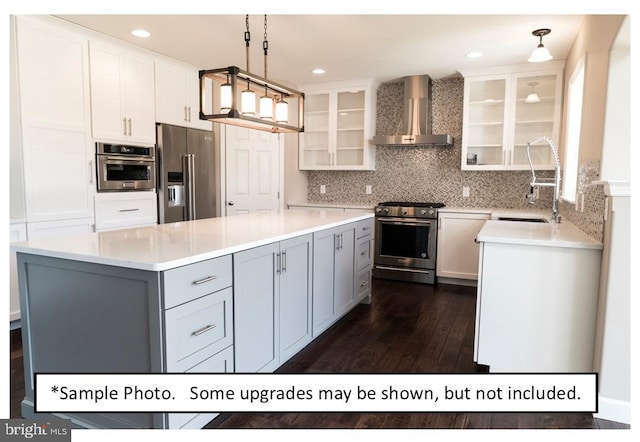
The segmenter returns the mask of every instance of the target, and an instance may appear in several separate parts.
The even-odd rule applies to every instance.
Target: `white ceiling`
[[[428,74],[435,79],[456,75],[458,69],[525,63],[539,40],[530,33],[535,29],[548,27],[553,31],[542,40],[557,61],[565,59],[578,31],[584,15],[428,15],[424,14],[402,15],[314,15],[268,15],[268,78],[298,86],[311,83],[373,77],[383,82],[409,75]],[[246,70],[244,37],[245,15],[101,15],[57,15],[66,20],[205,69],[234,65]],[[264,75],[262,45],[264,29],[264,15],[249,15],[251,35],[250,72]],[[132,37],[130,30],[142,27],[152,33],[151,38],[143,39]],[[465,53],[479,50],[485,56],[475,59],[467,59]],[[310,73],[316,67],[325,68],[326,74],[319,76]]]

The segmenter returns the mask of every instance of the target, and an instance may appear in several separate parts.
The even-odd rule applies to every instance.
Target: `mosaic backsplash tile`
[[[382,146],[376,148],[376,171],[308,171],[308,201],[314,203],[372,205],[382,201],[420,201],[441,202],[450,207],[477,207],[523,209],[532,208],[524,197],[529,191],[530,171],[464,171],[460,169],[464,80],[460,77],[434,80],[432,94],[432,133],[450,133],[455,139],[453,147],[425,146]],[[402,82],[382,84],[378,90],[377,100],[376,133],[382,135],[400,134],[403,130],[404,88]],[[587,186],[584,212],[579,212],[577,225],[594,238],[602,238],[601,225],[597,219],[602,216],[602,206],[596,210],[598,203],[593,186]],[[551,211],[553,188],[541,188],[539,198],[533,208]],[[538,177],[553,177],[553,171],[537,172]],[[463,187],[470,187],[470,197],[462,197]],[[372,194],[366,195],[365,190],[367,185],[372,185]],[[326,185],[326,194],[319,194],[320,185]],[[574,210],[561,204],[561,213]],[[566,218],[573,221],[575,213]]]
[[[576,204],[572,204],[563,201],[560,205],[560,212],[564,218],[577,226],[586,233],[595,239],[602,242],[604,235],[604,224],[605,196],[603,185],[593,185],[592,182],[598,181],[599,177],[600,163],[597,161],[581,163],[578,169],[578,182],[577,189]]]

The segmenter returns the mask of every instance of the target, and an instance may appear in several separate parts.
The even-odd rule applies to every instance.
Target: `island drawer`
[[[357,300],[360,300],[370,293],[371,289],[371,270],[367,269],[362,271],[358,273],[356,284],[356,296]]]
[[[193,367],[205,359],[233,344],[232,295],[232,288],[227,288],[223,290],[165,311],[166,359],[166,371],[171,372],[183,372]]]
[[[358,239],[363,237],[367,235],[371,235],[373,231],[373,220],[371,219],[364,219],[366,220],[361,220],[357,222],[356,233],[356,238]]]
[[[371,243],[370,238],[366,238],[358,242],[356,253],[356,258],[357,270],[362,270],[371,266]]]
[[[222,257],[208,260],[185,266],[169,270],[163,273],[164,285],[164,308],[168,309],[178,305],[231,286],[232,284],[232,259],[230,254]]]
[[[233,354],[233,346],[229,346],[215,355],[210,357],[194,367],[187,370],[186,373],[231,373],[234,371]],[[168,421],[168,429],[178,429],[182,428],[195,429],[200,429],[216,417],[218,413],[168,413],[167,417]]]

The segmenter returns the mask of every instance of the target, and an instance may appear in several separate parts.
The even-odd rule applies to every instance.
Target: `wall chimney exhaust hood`
[[[398,135],[377,135],[373,137],[373,143],[380,146],[387,145],[433,145],[452,146],[454,141],[453,137],[448,134],[432,134],[431,112],[432,108],[431,98],[432,94],[432,79],[427,75],[419,75],[417,76],[409,76],[404,78],[404,101],[403,132]]]

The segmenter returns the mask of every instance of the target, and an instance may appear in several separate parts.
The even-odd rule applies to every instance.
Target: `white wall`
[[[631,149],[630,130],[631,89],[630,74],[630,20],[628,15],[620,29],[610,53],[609,74],[606,103],[603,149],[601,168],[601,180],[607,180],[630,181],[630,153]]]
[[[13,220],[24,220],[26,215],[22,158],[22,147],[20,123],[20,108],[18,90],[18,81],[17,50],[15,38],[15,19],[13,16],[10,21],[12,30],[10,33],[10,137],[9,141],[10,175],[9,189],[10,201],[10,218]]]
[[[629,18],[627,15],[612,46],[610,57],[604,125],[601,172],[609,209],[605,214],[604,248],[603,253],[594,362],[594,370],[599,373],[599,411],[596,417],[631,424],[631,400],[630,365],[631,333],[630,234],[631,228],[630,191],[630,89]]]

